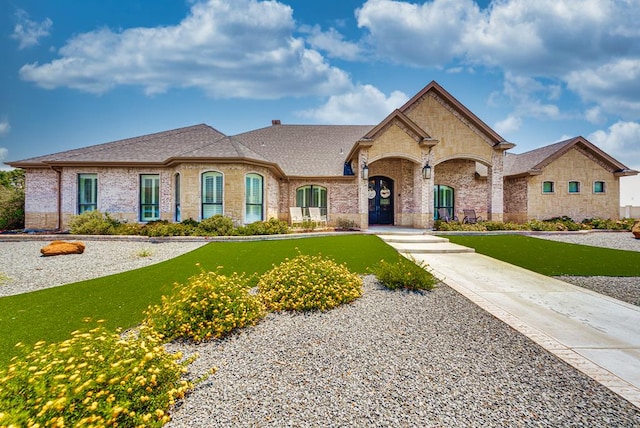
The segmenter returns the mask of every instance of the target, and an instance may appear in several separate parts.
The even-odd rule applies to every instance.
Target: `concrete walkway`
[[[406,231],[376,230],[377,235],[403,254],[427,263],[439,279],[499,319],[506,323],[558,357],[640,408],[640,307],[636,306],[476,253],[471,249],[450,243],[447,239]]]

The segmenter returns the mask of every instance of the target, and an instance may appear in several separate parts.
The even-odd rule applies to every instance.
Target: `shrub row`
[[[153,237],[170,236],[239,236],[285,234],[289,232],[289,227],[287,223],[274,218],[264,221],[260,221],[245,225],[236,226],[230,218],[220,215],[216,215],[199,222],[190,218],[179,223],[174,223],[164,220],[155,221],[144,224],[122,222],[105,213],[98,211],[90,211],[73,217],[70,222],[70,232],[74,234],[93,235],[140,235]]]
[[[631,230],[635,220],[627,218],[620,220],[602,219],[598,218],[586,219],[581,222],[576,222],[568,217],[564,216],[543,220],[532,220],[524,224],[505,222],[484,221],[476,224],[467,224],[459,222],[446,222],[439,220],[435,222],[434,229],[440,231],[485,231],[508,230],[556,231],[573,231],[599,229],[604,230]]]
[[[30,349],[22,348],[22,356],[13,358],[8,368],[0,370],[0,426],[161,426],[170,420],[169,411],[177,399],[183,398],[195,383],[180,379],[186,368],[196,357],[180,362],[182,355],[170,355],[161,344],[174,339],[200,341],[222,337],[237,329],[258,323],[269,311],[292,311],[327,310],[356,299],[362,295],[362,279],[346,267],[321,256],[300,255],[286,260],[259,277],[235,274],[229,275],[203,271],[183,284],[176,284],[171,296],[163,296],[161,304],[149,307],[145,312],[145,319],[137,333],[110,332],[100,326],[85,332],[76,331],[68,341],[50,344],[40,342]],[[392,273],[384,282],[393,288],[401,286],[415,289],[419,271],[428,273],[421,267],[401,257],[397,266],[387,263],[379,271]]]

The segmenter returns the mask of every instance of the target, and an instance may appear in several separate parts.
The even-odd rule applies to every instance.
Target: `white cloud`
[[[59,50],[60,58],[45,64],[25,64],[20,71],[21,77],[46,88],[68,87],[99,94],[105,92],[118,85],[134,85],[143,87],[147,94],[160,93],[174,87],[193,87],[202,89],[213,97],[264,98],[310,95],[332,95],[351,86],[347,73],[330,65],[319,52],[306,48],[303,41],[292,36],[295,25],[290,7],[277,2],[265,2],[254,0],[209,0],[193,4],[188,16],[175,26],[148,28],[132,28],[119,31],[104,29],[77,35]]]
[[[498,122],[494,125],[494,129],[500,134],[505,135],[515,132],[519,130],[522,124],[522,118],[517,116],[509,115],[508,117]]]
[[[379,122],[387,116],[390,112],[404,104],[410,98],[405,94],[398,91],[392,92],[388,97],[378,89],[370,85],[359,85],[351,91],[345,94],[331,96],[325,104],[317,109],[308,110],[298,113],[302,117],[309,118],[318,123],[343,124],[374,124]]]
[[[21,49],[38,45],[40,39],[49,36],[53,23],[51,19],[46,18],[40,23],[30,20],[27,12],[23,10],[18,10],[15,15],[17,22],[15,25],[11,38],[18,40],[19,44],[18,48]]]
[[[8,153],[8,149],[1,147],[0,148],[0,162],[5,160]]]
[[[306,41],[312,48],[326,52],[329,57],[353,61],[358,59],[361,54],[361,49],[356,43],[345,41],[343,35],[333,28],[331,28],[327,31],[322,31],[318,25],[312,27],[306,26],[301,28],[300,31],[306,34]]]
[[[604,151],[610,154],[615,158],[633,168],[640,168],[640,123],[619,121],[608,128],[608,130],[599,130],[589,135],[587,139]]]
[[[369,33],[368,42],[372,44],[377,55],[393,62],[422,66],[443,66],[453,58],[464,54],[462,39],[469,26],[478,21],[480,14],[477,4],[471,0],[435,0],[418,4],[392,0],[368,0],[356,13],[358,26],[367,29]]]
[[[535,79],[507,73],[505,76],[503,94],[507,96],[515,107],[515,110],[519,116],[524,116],[556,120],[565,118],[566,114],[562,113],[557,105],[548,101],[556,100],[559,96],[558,86],[555,84],[546,85]]]
[[[8,119],[4,118],[0,119],[0,137],[9,133],[11,129],[10,123],[9,123]]]

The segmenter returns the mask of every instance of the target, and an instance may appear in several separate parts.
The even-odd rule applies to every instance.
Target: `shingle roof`
[[[10,166],[21,167],[54,165],[125,164],[147,164],[162,165],[169,162],[194,160],[241,159],[272,164],[289,176],[343,176],[343,163],[349,150],[360,138],[373,128],[373,126],[321,125],[275,125],[233,136],[226,136],[208,125],[201,124],[193,126],[66,151],[49,155],[11,162]]]
[[[353,145],[375,126],[371,125],[274,125],[269,127],[263,128],[237,135],[232,137],[246,147],[279,165],[288,176],[343,176],[343,165],[347,155]]]

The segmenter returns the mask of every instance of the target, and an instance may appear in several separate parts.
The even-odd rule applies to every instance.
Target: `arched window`
[[[253,174],[247,174],[245,178],[245,223],[250,223],[263,220],[263,177],[260,175],[251,173]]]
[[[327,190],[325,187],[313,185],[299,187],[296,191],[296,206],[304,208],[313,207],[319,207],[322,215],[327,216]],[[304,214],[308,216],[307,210],[303,210]]]
[[[447,209],[450,218],[455,218],[454,194],[454,190],[452,187],[444,185],[434,185],[434,219],[438,221],[439,217],[438,210],[442,208]]]
[[[213,216],[217,214],[223,214],[223,177],[221,173],[217,172],[206,172],[202,174],[202,193],[201,197],[202,203],[202,220]]]

